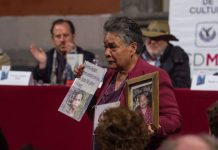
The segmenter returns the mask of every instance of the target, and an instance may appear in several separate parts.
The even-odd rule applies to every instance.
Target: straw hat
[[[172,41],[178,41],[178,40],[174,35],[170,34],[170,31],[169,26],[167,21],[161,20],[157,20],[153,21],[149,24],[147,28],[142,29],[142,32],[143,36],[147,37],[156,38],[161,38],[165,39],[169,41],[171,40]]]

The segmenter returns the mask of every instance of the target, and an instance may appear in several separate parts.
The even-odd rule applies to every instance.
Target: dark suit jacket
[[[50,82],[50,77],[52,72],[53,56],[55,49],[55,48],[52,49],[46,52],[47,58],[47,64],[46,68],[42,70],[40,68],[39,70],[39,65],[36,66],[33,71],[33,78],[37,81],[42,80],[44,84],[45,83],[50,83],[51,81]],[[93,62],[94,57],[95,58],[94,54],[88,51],[86,51],[81,48],[77,46],[77,53],[79,54],[83,54],[84,56],[84,60],[86,60],[90,62]]]

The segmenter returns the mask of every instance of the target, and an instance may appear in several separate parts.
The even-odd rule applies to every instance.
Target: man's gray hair
[[[106,22],[104,25],[104,31],[107,32],[117,33],[123,41],[124,42],[127,44],[131,44],[132,42],[136,42],[137,44],[137,48],[136,53],[139,54],[142,52],[143,47],[144,43],[143,42],[142,33],[140,28],[138,24],[133,20],[127,17],[113,17],[106,21]]]

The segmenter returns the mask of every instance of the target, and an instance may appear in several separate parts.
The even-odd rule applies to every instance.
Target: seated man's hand
[[[42,69],[44,69],[46,66],[47,58],[45,52],[42,48],[40,48],[33,44],[30,45],[30,50],[35,59],[37,60],[39,64],[39,68]]]

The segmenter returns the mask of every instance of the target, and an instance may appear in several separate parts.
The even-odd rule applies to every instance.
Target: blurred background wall
[[[142,26],[146,26],[149,21],[153,19],[167,19],[168,15],[169,0],[118,0],[88,0],[90,1],[82,0],[78,1],[74,0],[31,0],[33,1],[25,0],[16,1],[12,0],[0,0],[0,48],[6,50],[12,61],[12,69],[17,70],[30,70],[36,63],[29,51],[29,45],[33,43],[46,50],[50,49],[52,46],[49,30],[52,22],[58,18],[66,18],[72,20],[76,28],[76,38],[77,44],[86,49],[93,52],[102,59],[104,58],[103,37],[103,23],[110,17],[116,15],[123,15],[128,16],[134,19]],[[104,64],[105,60],[101,60]]]

